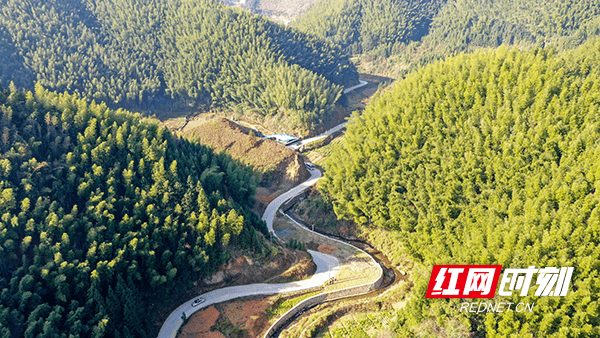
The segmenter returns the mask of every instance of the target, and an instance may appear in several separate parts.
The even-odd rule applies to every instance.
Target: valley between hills
[[[168,326],[167,336],[192,337],[600,337],[599,291],[600,177],[600,1],[594,0],[559,1],[391,0],[247,1],[224,3],[214,0],[0,0],[0,337],[97,338],[157,337]],[[530,291],[514,277],[510,292],[491,290],[490,301],[535,304],[527,310],[501,313],[460,310],[465,298],[430,297],[429,287],[449,287],[440,266],[491,266],[534,270]],[[569,288],[554,297],[558,292],[557,277]],[[548,277],[560,268],[573,274]]]

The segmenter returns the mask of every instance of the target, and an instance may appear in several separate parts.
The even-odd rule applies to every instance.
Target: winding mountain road
[[[320,286],[336,275],[340,267],[339,261],[333,256],[314,251],[308,249],[317,267],[315,273],[311,278],[302,281],[276,284],[261,283],[221,288],[197,296],[185,302],[172,312],[164,323],[157,338],[175,338],[185,318],[189,318],[194,313],[211,305],[242,297],[261,295],[268,295],[295,292],[309,289]],[[279,196],[268,205],[262,217],[266,223],[269,232],[279,240],[273,229],[273,221],[275,214],[282,204],[299,194],[314,184],[321,178],[322,174],[318,169],[308,169],[312,176],[306,181]],[[348,122],[344,122],[318,136],[298,142],[294,146],[300,146],[323,138],[343,128]],[[345,89],[344,94],[366,85],[366,81],[361,80],[359,85]],[[192,303],[199,298],[205,299],[202,303],[194,307]]]
[[[260,283],[254,284],[235,286],[222,288],[205,293],[191,299],[181,305],[171,313],[163,325],[158,336],[160,338],[174,338],[184,321],[183,314],[188,318],[195,312],[211,305],[242,297],[261,295],[281,294],[300,291],[309,289],[323,285],[331,276],[335,276],[339,268],[339,262],[335,257],[315,251],[308,250],[317,266],[315,274],[309,279],[301,281],[287,283],[273,284]],[[193,308],[192,304],[196,298],[204,298],[205,301]]]
[[[281,195],[272,201],[267,207],[264,213],[263,212],[262,220],[266,222],[268,230],[275,238],[280,239],[275,233],[273,229],[273,222],[275,214],[282,204],[294,197],[298,195],[308,188],[313,185],[321,178],[322,174],[319,170],[315,168],[316,169],[308,169],[312,176],[306,181],[286,192]]]
[[[183,317],[189,318],[193,313],[211,305],[242,297],[261,295],[281,294],[305,290],[320,286],[336,275],[340,266],[339,261],[333,256],[310,250],[308,250],[312,257],[317,267],[315,274],[310,278],[306,280],[294,282],[277,284],[271,284],[261,283],[221,288],[202,294],[187,301],[172,312],[164,323],[159,333],[158,338],[174,338],[184,321]],[[263,215],[262,219],[266,221],[269,232],[276,236],[273,230],[273,220],[276,211],[288,200],[299,194],[318,181],[321,176],[321,172],[316,169],[312,169],[310,178],[306,181],[283,194],[271,202]],[[193,308],[192,304],[196,298],[203,298],[204,302]]]

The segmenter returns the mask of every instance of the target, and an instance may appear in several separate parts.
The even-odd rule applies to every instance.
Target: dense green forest
[[[364,56],[373,57],[387,57],[394,54],[401,58],[397,61],[407,65],[412,70],[423,64],[457,54],[461,52],[490,47],[494,48],[504,44],[525,48],[548,45],[552,45],[561,50],[577,47],[591,37],[600,34],[600,0],[563,1],[559,0],[538,1],[534,0],[457,0],[453,1],[413,0],[409,1],[391,0],[378,0],[374,2],[338,0],[325,0],[314,5],[305,16],[298,19],[294,25],[303,31],[339,44],[354,54],[370,52]]]
[[[600,285],[600,167],[600,42],[596,39],[570,51],[558,52],[553,48],[540,48],[524,51],[502,47],[496,50],[463,55],[430,65],[410,74],[391,89],[377,97],[361,115],[352,118],[344,139],[333,151],[326,164],[323,192],[332,202],[337,215],[358,222],[367,232],[369,227],[384,227],[396,236],[395,255],[405,254],[425,270],[415,274],[412,295],[406,307],[400,312],[397,330],[409,335],[422,329],[425,321],[450,332],[454,320],[462,318],[476,331],[487,337],[596,337],[600,335],[599,297]],[[535,303],[533,312],[497,314],[458,314],[459,299],[424,299],[432,264],[501,264],[506,268],[571,266],[575,268],[568,296],[562,297],[523,297],[497,297],[495,301]]]
[[[423,44],[428,45],[430,50],[444,56],[481,47],[497,47],[503,44],[525,47],[552,45],[561,50],[574,48],[584,42],[590,37],[598,35],[600,31],[600,0],[588,0],[568,1],[554,0],[542,2],[531,0],[510,1],[506,0],[484,1],[464,0],[448,2],[433,19],[428,36],[423,39]]]
[[[89,104],[73,95],[52,93],[37,85],[35,94],[19,92],[13,84],[9,91],[0,90],[0,129],[2,133],[0,150],[0,337],[147,337],[150,332],[150,318],[146,314],[149,296],[154,294],[153,303],[169,297],[176,289],[188,287],[191,282],[211,273],[228,258],[231,247],[268,253],[257,231],[266,232],[266,226],[250,209],[257,180],[252,169],[239,164],[224,154],[214,154],[210,148],[172,135],[153,121],[128,112],[111,110],[104,104]]]
[[[427,32],[429,24],[443,2],[439,0],[414,0],[409,1],[397,0],[323,0],[315,3],[306,14],[294,21],[293,25],[302,31],[328,40],[341,46],[350,53],[357,54],[369,51],[377,47],[391,48],[398,43],[407,43],[411,41],[420,39]]]
[[[308,129],[324,121],[341,95],[342,86],[358,83],[358,76],[354,66],[340,48],[321,39],[313,37],[236,8],[227,7],[216,0],[182,0],[164,1],[142,0],[0,0],[0,80],[6,85],[12,80],[20,88],[32,89],[36,81],[51,90],[69,91],[89,100],[105,101],[111,107],[121,107],[133,110],[157,112],[175,107],[198,109],[211,107],[255,111],[261,116],[282,115],[292,126]]]

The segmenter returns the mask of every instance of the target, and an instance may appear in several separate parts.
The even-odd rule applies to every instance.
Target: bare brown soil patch
[[[202,333],[198,335],[195,337],[193,338],[226,338],[224,335],[219,332],[213,331],[212,332]]]
[[[296,155],[294,151],[273,141],[254,136],[250,132],[248,128],[242,127],[227,119],[220,117],[206,118],[201,115],[188,122],[182,133],[182,134],[193,139],[197,138],[204,144],[211,146],[218,152],[224,150],[235,158],[249,165],[260,171],[264,172],[276,169],[279,164],[286,159]]]
[[[316,269],[316,265],[313,260],[309,258],[305,258],[295,265],[280,275],[268,280],[269,283],[282,283],[302,280],[307,278],[311,276],[315,273]]]
[[[267,205],[276,198],[274,196],[273,198],[270,194],[269,196],[256,196],[256,199],[262,203],[266,205]]]
[[[210,306],[195,313],[191,316],[187,322],[181,329],[178,337],[182,338],[201,337],[209,337],[201,334],[205,333],[209,333],[211,328],[216,322],[220,314],[218,310],[214,306]]]
[[[181,333],[176,337],[179,338],[226,338],[224,335],[219,332],[215,331],[211,331],[209,332],[193,333],[189,334],[185,334],[185,335]]]
[[[250,337],[258,337],[266,324],[267,324],[266,318],[264,317],[266,309],[272,305],[274,301],[273,296],[265,299],[257,299],[234,302],[226,303],[221,306],[221,310],[230,322],[239,328],[247,330]]]
[[[323,243],[322,245],[321,243],[317,249],[319,252],[327,254],[331,254],[335,253],[338,249],[335,247]]]
[[[257,204],[254,210],[260,215],[269,203],[282,192],[288,190],[309,178],[310,174],[306,168],[302,157],[296,152],[274,141],[254,136],[254,130],[248,127],[240,125],[222,117],[211,114],[201,114],[191,118],[180,132],[185,137],[198,140],[203,144],[210,146],[217,152],[224,151],[234,158],[252,167],[257,171],[262,173],[261,188],[257,189],[256,194]]]

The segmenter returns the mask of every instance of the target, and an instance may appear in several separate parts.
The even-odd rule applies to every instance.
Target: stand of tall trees
[[[561,50],[574,48],[600,33],[600,0],[581,0],[573,1],[551,0],[541,2],[534,0],[449,0],[413,0],[409,1],[391,0],[361,1],[335,0],[325,0],[316,3],[305,15],[294,22],[294,26],[302,31],[338,44],[354,55],[364,53],[367,58],[387,57],[391,55],[399,56],[399,61],[410,66],[409,71],[416,70],[418,66],[463,52],[469,52],[481,48],[495,48],[501,45],[509,45],[525,48],[548,45],[552,45]]]
[[[302,31],[323,38],[340,45],[347,51],[353,54],[365,53],[377,48],[386,48],[390,49],[398,43],[406,43],[419,39],[426,34],[430,23],[444,1],[438,0],[414,0],[409,1],[395,0],[361,0],[357,1],[343,0],[323,0],[315,3],[306,14],[294,21],[293,25]]]
[[[19,87],[32,89],[36,81],[51,90],[65,90],[90,100],[104,101],[112,107],[122,107],[135,110],[160,112],[163,108],[182,107],[235,107],[244,110],[253,109],[264,115],[284,114],[300,128],[311,129],[325,118],[341,95],[342,86],[359,83],[356,69],[339,47],[327,42],[238,9],[228,7],[215,0],[192,1],[188,0],[158,1],[148,0],[36,0],[30,1],[0,0],[0,79],[5,85],[12,81]]]
[[[423,44],[431,44],[432,50],[447,55],[480,47],[497,47],[501,45],[514,45],[521,48],[526,47],[552,45],[559,49],[573,49],[600,32],[600,0],[580,0],[567,2],[556,0],[541,2],[532,0],[510,1],[506,0],[482,1],[465,0],[467,1],[450,1],[441,9],[432,22],[429,35],[424,39]]]
[[[259,251],[266,250],[256,231],[267,232],[264,223],[250,210],[257,179],[252,170],[223,155],[214,154],[209,148],[174,136],[154,122],[128,112],[109,110],[105,104],[89,104],[73,95],[52,93],[38,85],[34,93],[22,93],[12,84],[9,91],[0,90],[0,128],[2,135],[0,143],[0,337],[146,337],[150,331],[146,297],[152,293],[165,295],[211,273],[228,258],[227,247],[232,246]]]
[[[458,56],[426,67],[408,76],[372,102],[361,116],[352,117],[343,141],[333,151],[327,162],[322,191],[331,199],[337,216],[354,220],[365,227],[385,227],[398,239],[394,249],[408,256],[426,271],[414,280],[415,286],[406,308],[399,313],[397,330],[408,335],[426,331],[424,326],[432,323],[450,330],[456,317],[471,324],[471,330],[485,337],[595,337],[600,335],[600,316],[598,298],[600,287],[600,166],[600,42],[595,39],[572,51],[558,52],[551,48],[522,51],[507,48]],[[532,312],[492,313],[459,313],[459,299],[423,299],[433,264],[501,264],[505,268],[547,267],[575,267],[567,297],[533,297],[534,285],[528,296],[497,297],[494,302],[536,303]]]

